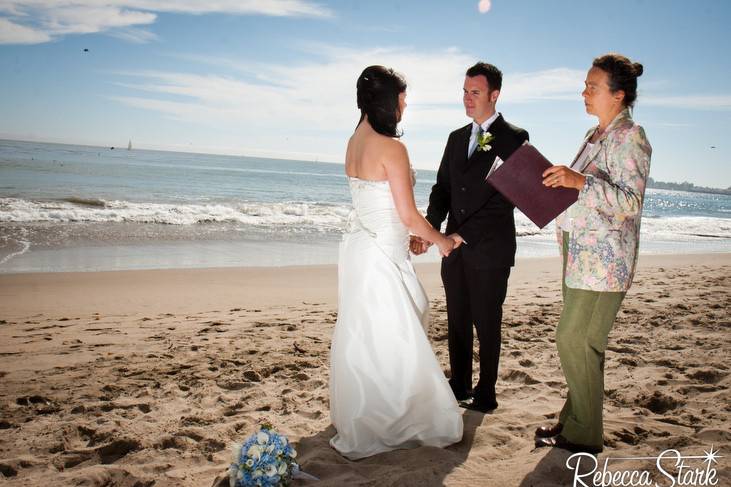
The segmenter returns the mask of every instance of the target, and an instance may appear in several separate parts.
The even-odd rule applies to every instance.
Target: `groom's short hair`
[[[500,90],[502,83],[502,73],[498,68],[491,64],[482,62],[478,62],[466,71],[466,76],[471,77],[475,77],[481,75],[485,76],[488,83],[489,91]]]

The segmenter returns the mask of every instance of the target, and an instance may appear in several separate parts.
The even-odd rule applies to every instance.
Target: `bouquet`
[[[266,487],[275,487],[286,486],[293,477],[300,473],[299,466],[295,460],[297,453],[293,446],[288,442],[287,438],[273,431],[271,424],[264,424],[257,433],[252,434],[244,443],[234,445],[234,453],[233,462],[229,469],[230,487],[247,487],[251,486]]]

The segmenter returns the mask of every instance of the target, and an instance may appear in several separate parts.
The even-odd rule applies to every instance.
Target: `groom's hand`
[[[462,245],[463,244],[465,244],[465,242],[459,234],[455,233],[449,235],[446,237],[450,238],[455,241],[454,249],[456,249]]]

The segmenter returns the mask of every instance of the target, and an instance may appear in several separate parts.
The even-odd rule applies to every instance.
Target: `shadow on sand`
[[[426,447],[388,452],[355,461],[351,461],[343,457],[330,447],[329,441],[335,434],[335,430],[332,426],[312,436],[303,438],[296,445],[300,453],[299,460],[303,471],[320,478],[320,482],[296,481],[292,485],[304,487],[308,485],[327,486],[367,486],[376,485],[376,477],[380,486],[442,486],[447,475],[465,462],[473,444],[476,430],[486,416],[481,414],[463,414],[464,430],[462,441],[446,448]]]

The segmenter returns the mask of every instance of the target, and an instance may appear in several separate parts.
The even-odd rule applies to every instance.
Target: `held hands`
[[[439,251],[442,257],[447,257],[452,251],[457,246],[456,241],[448,237],[444,237],[444,235],[440,233],[440,237],[436,243],[439,249]]]
[[[585,183],[586,179],[584,175],[565,166],[554,166],[543,172],[542,177],[544,178],[542,182],[544,186],[553,187],[551,188],[562,187],[573,188],[581,191]]]
[[[442,236],[437,243],[440,253],[443,257],[447,257],[452,251],[464,243],[464,240],[457,234],[455,233],[448,236],[440,235]],[[426,252],[432,243],[425,240],[417,236],[413,235],[410,238],[410,242],[409,246],[412,253],[416,255],[420,255]]]
[[[461,246],[464,242],[460,235],[454,233],[445,237],[441,243],[437,242],[439,246],[440,252],[442,257],[446,257],[455,249]]]

